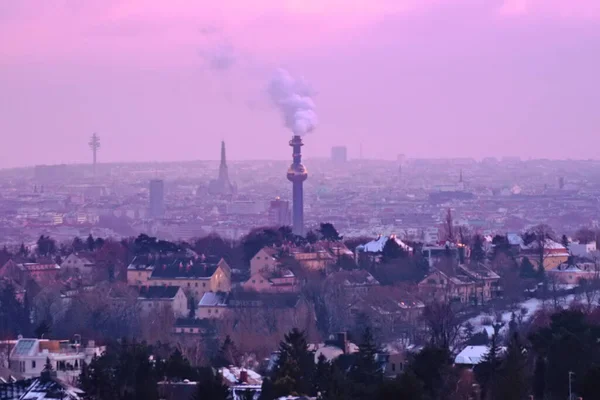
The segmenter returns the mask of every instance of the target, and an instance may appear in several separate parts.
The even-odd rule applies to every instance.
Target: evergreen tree
[[[170,356],[166,361],[164,367],[164,375],[168,380],[181,381],[187,379],[192,381],[197,379],[197,374],[196,370],[192,367],[190,363],[183,355],[179,349],[176,349]]]
[[[313,244],[317,242],[318,241],[318,237],[316,233],[312,230],[309,230],[306,234],[306,240],[309,244]]]
[[[472,262],[479,263],[483,263],[485,260],[485,255],[486,257],[484,246],[484,241],[483,237],[479,234],[478,234],[473,237],[473,242],[471,250],[471,253],[470,257]]]
[[[47,321],[42,321],[35,329],[34,331],[35,337],[40,339],[45,338],[47,339],[49,334],[51,333],[51,326],[49,322]]]
[[[377,356],[379,352],[370,328],[366,328],[363,334],[358,351],[354,356],[355,360],[349,372],[349,377],[353,387],[354,397],[358,399],[367,398],[375,396],[383,379],[383,373],[381,365],[377,359]]]
[[[308,344],[304,333],[295,328],[287,334],[286,334],[279,347],[279,354],[272,378],[274,395],[278,397],[294,394],[295,395],[310,395],[313,391],[313,383],[315,365],[314,360],[314,353],[308,349]]]
[[[216,357],[214,361],[213,360],[213,365],[218,368],[226,367],[237,364],[238,355],[238,351],[235,344],[228,334],[219,349]]]
[[[330,370],[329,379],[327,382],[322,382],[326,385],[318,396],[318,400],[346,400],[351,398],[350,387],[351,383],[348,379],[343,369],[336,360],[331,366]]]
[[[502,349],[500,345],[499,331],[503,325],[502,323],[496,323],[494,326],[494,332],[488,347],[488,351],[481,362],[475,366],[474,371],[477,379],[481,387],[482,399],[486,399],[491,398],[492,389],[495,383],[496,376],[502,360],[501,357]]]
[[[322,353],[318,358],[315,370],[314,388],[313,392],[318,394],[322,394],[328,391],[331,383],[332,366],[327,360]]]
[[[527,360],[524,347],[521,343],[518,333],[514,333],[511,337],[505,356],[498,371],[498,378],[492,387],[493,393],[493,398],[501,400],[505,399],[518,400],[526,400],[529,393],[529,378],[527,368]]]
[[[21,243],[18,253],[21,257],[27,257],[29,253],[29,252],[28,248],[23,244],[25,243]]]
[[[389,238],[386,242],[382,250],[383,261],[386,262],[397,259],[403,257],[407,255],[404,249],[399,245],[395,239]]]
[[[535,269],[535,266],[533,265],[528,257],[523,257],[520,268],[520,276],[523,278],[536,278],[539,276],[538,275]]]
[[[85,249],[85,245],[81,238],[77,237],[75,237],[72,243],[72,248],[74,252],[79,252]]]
[[[335,227],[330,223],[321,223],[319,228],[318,231],[323,239],[329,241],[340,241],[344,238],[343,237],[339,235],[339,234]]]
[[[427,346],[414,356],[409,365],[407,373],[413,374],[417,381],[420,382],[423,389],[423,397],[427,399],[437,399],[444,398],[442,394],[446,391],[451,372],[452,360],[449,349],[431,346]]]
[[[193,398],[195,400],[229,400],[231,399],[228,387],[223,382],[222,376],[209,367],[205,367],[199,369],[199,378],[196,393]]]
[[[10,284],[0,284],[0,339],[12,339],[20,335],[27,335],[31,334],[31,326],[29,311],[27,303],[21,304],[17,298],[14,287]]]
[[[95,247],[95,241],[91,233],[90,233],[86,241],[86,244],[87,250],[91,252],[94,251]]]
[[[422,384],[413,372],[409,370],[396,378],[392,380],[384,381],[380,388],[377,399],[382,400],[420,400],[424,399],[424,392]]]
[[[570,244],[567,236],[563,234],[561,239],[561,243],[568,251],[569,247],[569,243]]]

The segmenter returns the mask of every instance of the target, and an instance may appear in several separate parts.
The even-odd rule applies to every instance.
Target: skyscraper
[[[150,181],[149,188],[149,214],[150,218],[162,218],[164,215],[164,180],[155,179]]]
[[[331,161],[335,163],[345,163],[347,160],[347,148],[344,146],[335,146],[331,148]]]
[[[268,212],[269,218],[269,226],[291,226],[291,214],[290,210],[289,201],[284,201],[278,197],[271,201]]]

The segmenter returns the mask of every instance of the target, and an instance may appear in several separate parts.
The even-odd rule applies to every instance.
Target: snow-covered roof
[[[513,233],[508,233],[507,235],[507,239],[510,245],[519,246],[523,245],[524,243],[522,238],[519,234]]]
[[[456,356],[455,360],[455,364],[470,365],[475,365],[480,363],[489,351],[489,347],[484,345],[478,346],[467,346]],[[506,348],[501,348],[503,352]]]
[[[205,292],[198,304],[198,306],[226,306],[226,299],[227,295],[223,292]]]
[[[559,243],[550,239],[546,239],[543,246],[545,250],[562,250],[566,253],[568,254],[567,248],[560,243]],[[520,244],[521,248],[530,250],[539,249],[539,245],[537,241],[533,241],[528,245]]]
[[[386,242],[390,239],[394,240],[400,247],[409,252],[413,249],[394,235],[389,236],[380,236],[376,239],[365,244],[357,247],[357,250],[370,253],[375,253],[382,252]]]

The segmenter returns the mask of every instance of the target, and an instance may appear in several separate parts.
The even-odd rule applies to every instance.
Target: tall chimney
[[[298,135],[294,135],[289,144],[293,149],[293,162],[287,173],[287,179],[293,183],[293,224],[292,228],[294,233],[297,235],[304,235],[303,202],[303,183],[307,178],[308,174],[306,169],[301,162],[301,148],[303,145],[302,138]]]

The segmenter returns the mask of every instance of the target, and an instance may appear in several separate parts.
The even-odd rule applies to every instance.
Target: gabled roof
[[[478,346],[467,346],[456,356],[455,361],[456,364],[471,365],[476,365],[483,361],[483,359],[489,351],[489,347],[485,345]],[[506,349],[505,347],[501,347],[502,354]]]
[[[282,308],[294,308],[300,300],[300,295],[295,293],[266,293],[251,291],[237,291],[231,292],[227,300],[228,307],[234,308],[239,307],[243,308],[248,307],[259,307]]]
[[[216,262],[203,261],[191,259],[175,259],[172,263],[159,265],[154,268],[151,275],[151,279],[155,278],[162,279],[210,279],[219,267],[223,268],[225,273],[230,273],[230,269],[224,260]]]
[[[368,271],[364,270],[353,270],[351,271],[342,271],[336,272],[330,275],[329,279],[336,282],[343,284],[345,286],[353,287],[360,286],[376,286],[380,284]]]
[[[400,247],[406,251],[411,252],[412,248],[406,244],[394,235],[388,236],[380,236],[376,239],[369,242],[363,245],[357,247],[358,251],[370,253],[378,253],[382,252],[385,245],[389,239],[394,240]]]
[[[226,306],[227,293],[221,292],[205,292],[198,304],[199,307],[204,306],[204,307],[213,306],[211,307],[220,306]]]
[[[147,287],[140,287],[138,298],[142,300],[170,300],[175,298],[180,289],[179,287],[175,286],[151,286]]]

